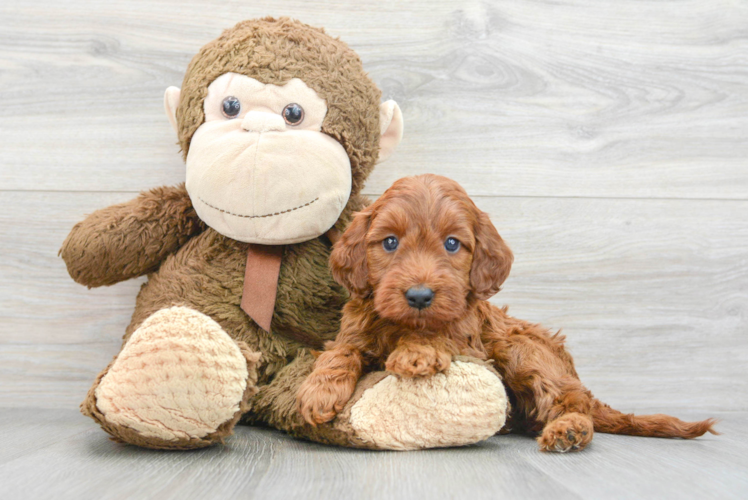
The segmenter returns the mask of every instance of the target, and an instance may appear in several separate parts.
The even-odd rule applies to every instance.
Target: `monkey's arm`
[[[164,258],[178,249],[191,237],[205,229],[204,223],[199,219],[183,184],[175,187],[159,187],[143,193],[133,200],[96,211],[74,226],[64,242],[60,252],[70,275],[76,282],[91,287],[110,285],[156,270]]]

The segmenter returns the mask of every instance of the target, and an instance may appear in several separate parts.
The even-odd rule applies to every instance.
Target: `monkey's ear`
[[[351,295],[363,298],[369,294],[370,288],[368,281],[368,267],[366,261],[366,234],[369,228],[372,211],[371,206],[355,215],[352,222],[340,238],[334,245],[330,258],[330,266],[333,278],[349,291]]]
[[[400,142],[403,134],[403,119],[401,111],[396,102],[392,100],[388,100],[380,105],[380,145],[378,162],[382,162],[389,157]]]
[[[164,99],[164,107],[168,118],[175,132],[178,132],[176,117],[176,112],[179,102],[181,92],[179,88],[171,86],[166,89]]]

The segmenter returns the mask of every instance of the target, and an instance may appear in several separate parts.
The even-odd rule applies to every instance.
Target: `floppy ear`
[[[368,267],[366,261],[366,233],[368,232],[372,211],[371,206],[355,215],[352,222],[340,238],[334,245],[330,258],[330,264],[333,278],[348,290],[352,296],[363,298],[369,294],[370,288],[368,281]]]
[[[498,292],[502,283],[506,280],[509,274],[513,260],[513,254],[500,236],[486,213],[480,212],[475,231],[476,241],[470,275],[470,282],[472,289],[472,295],[479,300],[486,300]]]

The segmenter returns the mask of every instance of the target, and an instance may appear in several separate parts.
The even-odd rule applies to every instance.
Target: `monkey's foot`
[[[455,358],[447,369],[428,378],[401,377],[385,372],[369,373],[360,380],[352,397],[333,421],[313,427],[308,424],[290,431],[298,436],[332,444],[374,449],[406,450],[467,445],[483,440],[497,433],[505,423],[508,407],[508,401],[502,380],[492,368],[484,362],[462,356]]]
[[[212,318],[186,307],[173,307],[153,313],[133,334],[114,361],[101,373],[81,407],[81,411],[95,420],[117,441],[155,449],[190,449],[208,446],[232,434],[234,426],[246,408],[249,397],[256,393],[256,366],[260,356],[242,342],[236,343]]]
[[[593,424],[591,418],[587,415],[579,413],[567,413],[547,424],[538,438],[538,442],[542,451],[550,451],[561,452],[576,451],[584,449],[592,439],[593,435]]]

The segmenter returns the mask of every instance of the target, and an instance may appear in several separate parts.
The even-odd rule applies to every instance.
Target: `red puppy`
[[[330,261],[334,278],[348,289],[352,297],[344,308],[340,332],[315,362],[314,369],[299,390],[298,401],[303,418],[314,425],[332,420],[352,395],[357,382],[364,371],[383,369],[407,377],[429,376],[448,369],[453,355],[462,354],[493,360],[506,385],[513,406],[512,429],[540,433],[538,440],[542,451],[582,450],[592,439],[593,431],[644,436],[693,438],[713,430],[714,419],[689,424],[668,415],[635,416],[622,414],[594,398],[579,380],[571,357],[564,348],[564,336],[550,334],[546,328],[507,316],[506,310],[495,307],[486,300],[497,292],[509,273],[513,256],[486,214],[478,209],[461,186],[446,178],[432,174],[400,179],[373,204],[358,214],[333,250]]]

